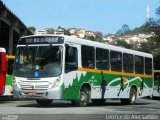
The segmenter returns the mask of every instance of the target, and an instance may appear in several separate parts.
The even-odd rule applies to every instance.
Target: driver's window
[[[73,71],[78,69],[78,59],[77,48],[75,47],[71,47],[73,46],[66,45],[65,61],[65,71],[66,73],[69,72]]]

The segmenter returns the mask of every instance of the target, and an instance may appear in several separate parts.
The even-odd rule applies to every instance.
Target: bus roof
[[[78,38],[70,36],[62,35],[47,34],[44,34],[40,35],[33,35],[21,37],[24,38],[31,37],[46,36],[55,36],[64,37],[64,43],[68,42],[73,43],[84,45],[97,47],[111,50],[116,51],[122,52],[124,53],[128,53],[136,55],[143,56],[151,58],[153,58],[152,54],[147,53],[134,50],[128,49],[121,47],[110,45],[102,43],[89,40]]]
[[[0,47],[0,52],[6,52],[5,48]]]

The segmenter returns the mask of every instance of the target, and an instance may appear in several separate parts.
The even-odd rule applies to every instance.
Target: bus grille
[[[41,82],[30,82],[26,81],[28,82],[24,81],[21,81],[20,89],[21,88],[23,90],[45,90],[49,88],[49,86],[48,82],[45,81]]]

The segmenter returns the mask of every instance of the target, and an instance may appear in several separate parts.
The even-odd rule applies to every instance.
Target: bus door
[[[78,67],[78,46],[73,44],[69,44],[69,43],[65,45],[65,69],[64,67],[65,71],[64,77],[63,80],[64,78],[64,83],[66,91],[64,95],[64,98],[67,99],[76,99],[78,98],[78,94],[79,90],[75,87],[77,86],[71,86],[73,85],[72,82],[73,84],[76,80],[78,83],[78,79],[77,81],[76,76],[79,74],[77,73]]]
[[[1,96],[4,92],[5,83],[6,79],[6,53],[4,52],[0,52],[0,94]]]
[[[6,64],[7,67],[5,68],[7,68],[6,75],[5,90],[5,91],[3,95],[4,96],[9,96],[13,95],[12,84],[12,79],[13,75],[12,77],[13,69],[13,67],[15,56],[11,55],[7,55],[6,61],[7,59]]]

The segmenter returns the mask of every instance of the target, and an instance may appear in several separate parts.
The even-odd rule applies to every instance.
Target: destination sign
[[[19,44],[23,45],[28,44],[62,44],[64,41],[64,37],[56,36],[33,36],[35,37],[30,37],[22,38],[20,39]]]

